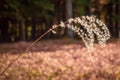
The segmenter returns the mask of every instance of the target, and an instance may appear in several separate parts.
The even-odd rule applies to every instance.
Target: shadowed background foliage
[[[113,38],[119,38],[120,36],[120,24],[119,20],[120,16],[120,1],[118,0],[0,0],[0,42],[7,42],[24,41],[30,41],[34,40],[49,29],[53,24],[57,24],[61,21],[65,21],[69,18],[72,17],[76,17],[84,15],[91,15],[93,14],[98,16],[101,20],[105,22],[108,27]],[[57,30],[56,28],[57,34],[53,35],[53,33],[50,33],[45,36],[44,39],[48,39],[68,37],[73,38],[78,38],[78,36],[71,31],[72,30],[58,28]]]

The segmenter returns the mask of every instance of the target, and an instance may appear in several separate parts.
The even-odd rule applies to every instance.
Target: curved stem
[[[39,37],[32,43],[26,48],[25,48],[24,52],[28,50],[34,45],[43,37],[54,29],[58,27],[58,26],[51,28]],[[11,64],[8,64],[8,65],[0,74],[1,77],[8,69],[14,62],[20,58],[23,54],[19,54],[15,59],[14,58],[12,62],[9,63]]]

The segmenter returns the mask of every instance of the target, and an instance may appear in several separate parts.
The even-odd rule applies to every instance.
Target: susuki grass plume
[[[93,47],[95,39],[94,37],[94,33],[97,37],[97,39],[100,45],[103,45],[101,46],[105,45],[106,41],[110,38],[110,34],[108,29],[104,23],[100,20],[97,18],[95,18],[97,17],[93,15],[91,16],[85,16],[73,18],[68,19],[68,21],[66,22],[60,22],[60,24],[58,25],[53,25],[52,27],[53,29],[59,27],[63,27],[63,28],[65,27],[70,28],[75,32],[81,37],[85,44],[88,49],[88,51],[91,51]],[[54,31],[53,31],[54,33],[56,32]]]

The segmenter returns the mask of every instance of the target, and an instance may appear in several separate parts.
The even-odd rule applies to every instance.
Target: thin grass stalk
[[[25,48],[23,52],[26,52],[27,51],[33,46],[43,37],[54,29],[60,26],[55,26],[57,27],[53,27],[51,28],[43,34],[32,43],[26,48]],[[0,77],[1,76],[9,69],[11,65],[15,63],[15,61],[16,61],[24,54],[19,54],[16,58],[11,61],[9,65],[8,63],[8,66],[0,73]]]

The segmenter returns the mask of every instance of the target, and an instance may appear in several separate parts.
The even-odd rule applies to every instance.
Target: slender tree
[[[66,20],[73,17],[73,11],[72,4],[72,0],[65,0],[65,18]],[[68,28],[67,33],[69,37],[69,38],[73,38],[74,37],[73,32],[70,28],[69,30]]]
[[[120,1],[118,0],[116,0],[115,3],[115,37],[118,38],[119,38],[120,33],[119,35],[120,30],[120,26],[119,22],[120,22],[119,20],[120,16],[120,8],[119,10],[120,6]]]

